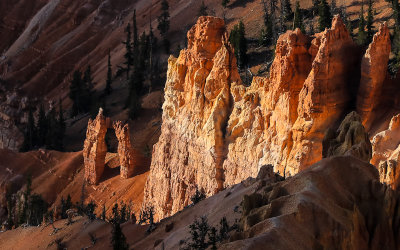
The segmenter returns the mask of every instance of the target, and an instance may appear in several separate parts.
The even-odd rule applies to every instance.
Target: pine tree
[[[47,149],[53,150],[57,149],[58,129],[58,122],[56,118],[56,112],[54,108],[52,107],[48,112],[46,117],[47,123],[47,127],[48,127],[45,139],[45,144]]]
[[[36,140],[37,136],[36,132],[35,121],[33,115],[32,109],[30,107],[28,114],[28,119],[25,131],[24,132],[24,140],[20,150],[22,152],[26,152],[33,149],[36,145]]]
[[[133,51],[133,61],[136,61],[137,55],[138,57],[139,43],[139,38],[137,25],[136,14],[136,9],[134,10],[133,21],[133,45],[132,43]],[[135,62],[134,64],[136,64]]]
[[[221,5],[225,8],[226,8],[230,1],[231,0],[222,0],[222,1]]]
[[[80,99],[81,97],[82,108],[82,112],[89,112],[92,106],[92,96],[93,92],[94,84],[91,71],[91,67],[92,66],[88,65],[84,73],[83,82],[82,88],[83,87],[82,93]]]
[[[101,220],[105,221],[106,219],[106,211],[105,204],[103,204],[101,218]]]
[[[337,9],[336,0],[331,0],[331,5],[330,9],[332,14],[334,15],[337,14]]]
[[[136,118],[138,112],[140,107],[139,98],[138,94],[137,93],[137,85],[141,85],[143,81],[143,77],[142,73],[139,69],[135,69],[134,73],[130,80],[130,85],[128,101],[127,100],[129,111],[129,117],[132,119]]]
[[[208,8],[205,4],[204,1],[202,1],[200,7],[198,11],[198,16],[208,16]]]
[[[109,51],[108,55],[108,59],[107,76],[105,92],[105,95],[109,95],[111,93],[112,89],[111,85],[112,83],[112,70],[110,50]]]
[[[329,28],[331,26],[331,22],[332,18],[329,6],[326,0],[320,0],[319,5],[319,30],[324,32],[325,28]]]
[[[291,6],[290,0],[281,0],[281,7],[283,16],[283,20],[285,23],[292,20],[293,18],[293,12]]]
[[[112,234],[112,238],[111,242],[114,250],[127,250],[129,249],[129,245],[127,244],[125,235],[123,233],[119,223],[114,223],[113,226]]]
[[[297,28],[299,28],[304,34],[305,32],[305,30],[303,22],[302,10],[300,8],[299,0],[298,2],[297,0],[294,15],[293,26],[293,30]]]
[[[319,11],[319,8],[320,0],[312,0],[312,5],[313,3],[312,10],[312,17],[316,17],[314,16],[318,15]]]
[[[157,28],[159,31],[163,39],[164,49],[166,53],[169,53],[170,45],[170,44],[167,38],[167,34],[169,30],[170,24],[169,17],[170,19],[169,10],[169,5],[167,0],[162,0],[161,5],[161,14],[158,18],[158,24]]]
[[[235,52],[235,56],[236,56],[239,68],[244,68],[247,63],[247,41],[245,37],[245,29],[244,25],[242,21],[240,21],[238,25],[235,25],[232,31],[231,31],[229,39],[234,48]]]
[[[359,21],[358,33],[357,37],[357,41],[359,45],[364,46],[366,45],[367,41],[367,34],[365,31],[365,26],[364,11],[364,7],[363,2],[362,2],[360,14]]]
[[[373,13],[373,2],[372,0],[368,0],[368,13],[366,22],[367,34],[367,43],[373,42],[372,41],[374,32],[373,29],[373,18],[374,20]]]
[[[64,116],[64,112],[62,107],[61,98],[59,101],[59,107],[58,118],[57,123],[58,121],[57,128],[57,135],[56,150],[60,151],[64,150],[64,143],[63,143],[65,135],[66,129],[66,124]]]
[[[271,45],[273,43],[274,39],[273,24],[272,15],[269,15],[268,12],[265,12],[264,15],[264,27],[261,31],[260,38],[260,45],[266,46],[266,47]]]
[[[128,80],[129,78],[129,76],[131,67],[133,64],[132,46],[131,39],[131,29],[130,24],[129,22],[125,30],[126,34],[126,39],[123,43],[125,46],[126,51],[124,55],[125,60],[124,64],[126,65],[127,77]]]
[[[48,126],[48,122],[43,104],[41,104],[39,108],[39,113],[37,125],[38,145],[40,147],[44,146],[46,142],[46,136],[49,128]]]
[[[73,74],[73,78],[71,81],[69,94],[69,98],[73,101],[72,112],[71,111],[72,116],[75,116],[81,112],[82,108],[81,100],[82,98],[81,97],[83,90],[82,86],[83,82],[81,76],[82,78],[82,75],[80,71],[76,70]]]

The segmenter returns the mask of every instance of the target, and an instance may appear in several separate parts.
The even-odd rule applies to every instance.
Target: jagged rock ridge
[[[145,189],[145,198],[143,206],[154,206],[157,218],[162,218],[178,211],[190,203],[190,198],[197,188],[209,196],[228,186],[235,184],[250,176],[255,177],[262,165],[273,164],[275,172],[285,176],[293,175],[322,159],[322,141],[326,130],[340,122],[348,110],[356,109],[356,95],[359,102],[365,93],[365,86],[378,85],[386,76],[386,71],[380,73],[385,76],[377,76],[377,71],[369,70],[366,64],[373,65],[387,60],[386,50],[390,41],[387,36],[387,28],[384,24],[375,36],[365,56],[361,67],[362,56],[358,47],[352,40],[341,19],[336,15],[330,28],[311,37],[302,34],[300,30],[288,31],[278,39],[275,58],[271,68],[269,78],[255,77],[250,87],[244,86],[241,82],[232,49],[228,42],[223,20],[212,17],[201,17],[196,24],[188,33],[188,48],[181,52],[179,58],[170,57],[166,84],[162,131],[159,141],[154,147],[150,173]],[[373,119],[364,112],[361,117],[362,121]],[[385,48],[381,56],[378,52],[379,47]],[[377,102],[373,97],[366,102]],[[364,86],[357,94],[359,85]]]

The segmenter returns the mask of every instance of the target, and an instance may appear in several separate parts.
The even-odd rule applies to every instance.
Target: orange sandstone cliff
[[[231,46],[228,42],[223,20],[212,17],[201,17],[196,24],[188,33],[188,48],[182,51],[178,58],[170,57],[165,90],[165,97],[162,130],[159,141],[154,147],[150,172],[145,189],[144,207],[153,206],[158,219],[173,214],[192,202],[190,198],[198,188],[208,196],[212,195],[224,188],[240,182],[249,177],[255,177],[262,165],[273,164],[274,171],[284,176],[291,176],[322,159],[322,143],[325,132],[330,128],[338,125],[347,113],[352,110],[359,110],[364,125],[375,119],[366,108],[378,106],[379,90],[386,77],[386,70],[376,70],[373,66],[387,63],[390,41],[386,24],[381,26],[364,56],[362,56],[361,49],[355,44],[341,19],[335,15],[331,28],[312,37],[302,34],[300,30],[288,31],[278,39],[275,58],[272,64],[269,78],[255,77],[250,86],[245,86],[241,81]],[[371,157],[366,135],[360,123],[355,131],[361,131],[363,143],[358,149],[362,159],[368,161]],[[370,89],[377,92],[375,97],[369,95]],[[348,143],[345,139],[337,143]]]

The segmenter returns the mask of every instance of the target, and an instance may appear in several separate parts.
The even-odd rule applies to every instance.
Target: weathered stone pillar
[[[104,171],[105,162],[105,158],[107,151],[107,147],[105,141],[105,137],[107,130],[107,123],[106,119],[103,114],[103,110],[100,108],[99,112],[95,120],[89,119],[84,146],[83,152],[85,171],[85,180],[90,184],[96,184],[99,182],[100,178]]]
[[[120,121],[116,121],[113,125],[117,139],[118,139],[118,152],[120,163],[120,176],[123,178],[129,178],[133,176],[135,169],[135,161],[134,156],[133,149],[131,145],[129,131],[129,126],[128,124],[124,124]]]

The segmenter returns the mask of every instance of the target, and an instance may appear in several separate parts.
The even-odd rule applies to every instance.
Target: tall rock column
[[[84,146],[83,153],[85,170],[84,177],[86,181],[90,184],[98,184],[99,181],[104,170],[105,162],[105,158],[107,151],[107,147],[105,141],[105,137],[107,130],[107,124],[106,119],[103,114],[103,110],[100,108],[99,112],[95,120],[89,119]]]
[[[326,129],[336,123],[345,113],[351,102],[351,94],[349,90],[353,89],[357,86],[354,78],[357,74],[359,62],[358,58],[357,49],[340,17],[337,15],[333,18],[332,27],[316,35],[309,50],[313,57],[316,52],[311,71],[308,76],[299,94],[298,117],[293,127],[293,147],[287,165],[286,173],[294,174],[308,167],[322,158],[322,140]]]
[[[363,124],[367,130],[370,128],[374,112],[373,112],[379,103],[380,96],[387,73],[388,62],[391,49],[391,44],[389,30],[386,23],[383,23],[380,27],[378,32],[374,35],[372,43],[369,46],[362,60],[361,69],[361,79],[357,99],[357,111],[361,116]]]
[[[226,152],[224,141],[225,128],[231,109],[230,85],[240,81],[235,59],[232,49],[228,43],[224,22],[222,19],[211,17],[200,17],[197,23],[188,33],[188,48],[181,51],[179,58],[170,57],[169,61],[165,91],[165,101],[163,105],[163,120],[159,142],[153,147],[153,156],[149,176],[145,188],[144,207],[153,206],[156,214],[156,218],[162,218],[178,211],[191,202],[190,198],[195,192],[197,188],[209,196],[214,194],[223,188],[223,163]]]
[[[113,125],[116,136],[118,140],[118,152],[120,164],[120,176],[125,179],[128,178],[132,177],[135,171],[135,160],[132,146],[131,146],[129,130],[129,126],[128,124],[124,124],[120,121],[113,123]]]

